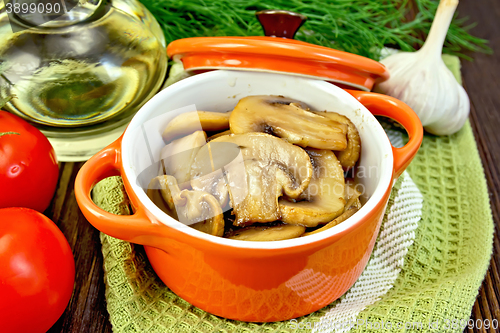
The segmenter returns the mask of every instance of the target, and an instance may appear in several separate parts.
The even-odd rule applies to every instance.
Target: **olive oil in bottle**
[[[167,66],[164,35],[154,17],[136,0],[94,0],[78,1],[71,4],[66,0],[59,0],[69,11],[62,14],[54,13],[57,1],[30,1],[37,5],[36,11],[23,12],[21,6],[17,13],[8,13],[8,8],[0,8],[0,84],[0,97],[14,97],[5,107],[9,111],[22,117],[39,127],[49,137],[60,137],[75,139],[90,134],[95,135],[102,131],[107,132],[127,123],[136,111],[157,92],[163,81]],[[41,9],[48,12],[47,3],[52,3],[52,13],[41,13]]]

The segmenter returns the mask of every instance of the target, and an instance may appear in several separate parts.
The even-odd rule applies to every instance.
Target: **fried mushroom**
[[[175,140],[164,147],[161,151],[161,166],[160,175],[172,175],[176,180],[182,190],[190,187],[190,169],[194,159],[199,149],[206,144],[206,135],[204,131],[197,131],[189,135]]]
[[[155,177],[148,186],[148,194],[153,192],[155,189],[159,189],[162,197],[170,210],[176,213],[177,218],[180,222],[199,230],[213,235],[222,237],[224,230],[224,222],[222,209],[217,200],[210,194],[206,192],[198,191],[180,190],[176,180],[173,176],[167,175]]]
[[[361,195],[361,193],[356,189],[356,185],[354,181],[350,179],[346,181],[345,194],[346,199],[346,203],[344,211],[346,211],[350,208],[355,206],[358,210],[361,206],[359,199]]]
[[[356,127],[349,118],[334,112],[313,112],[319,115],[323,116],[331,120],[347,125],[347,146],[345,150],[340,151],[336,152],[337,157],[341,164],[344,169],[348,169],[354,167],[358,160],[360,155],[361,149],[361,142],[360,138],[359,133]]]
[[[240,226],[255,222],[263,223],[279,220],[281,215],[278,205],[278,198],[284,194],[290,198],[298,198],[307,187],[312,177],[313,171],[312,164],[306,152],[302,149],[273,136],[263,133],[249,133],[245,134],[233,134],[216,138],[200,149],[191,168],[192,186],[197,189],[209,192],[216,196],[221,195],[213,192],[213,187],[207,186],[201,188],[196,179],[204,176],[209,172],[216,176],[215,170],[225,168],[221,176],[226,177],[227,189],[229,193],[231,206],[236,217],[234,225]],[[217,145],[222,143],[232,144],[239,149],[239,157],[229,163],[224,157],[228,150],[227,148],[217,149]]]
[[[272,226],[252,226],[237,230],[232,233],[228,235],[228,238],[237,240],[252,241],[275,241],[291,239],[299,237],[305,232],[305,227],[301,226],[282,224],[278,225]]]
[[[254,132],[263,132],[275,135],[284,139],[290,143],[303,147],[309,147],[321,149],[342,150],[346,149],[347,145],[347,125],[329,119],[321,115],[309,111],[301,102],[280,96],[248,96],[240,100],[232,112],[229,120],[231,132],[235,134]]]
[[[357,208],[353,206],[347,210],[339,216],[322,227],[317,229],[310,232],[305,233],[301,236],[306,236],[319,233],[329,229],[345,221],[353,215],[358,211],[358,208]]]
[[[320,150],[307,148],[306,151],[311,160],[313,168],[313,176],[306,190],[295,200],[291,200],[287,198],[281,198],[279,201],[279,206],[283,222],[298,225],[309,227],[315,227],[319,224],[326,223],[343,213],[345,204],[344,196],[345,186],[343,170],[334,153],[330,150]]]
[[[196,111],[198,112],[189,112],[181,114],[171,120],[168,124],[163,132],[162,136],[166,143],[175,139],[201,130],[206,131],[223,131],[229,129],[229,120],[231,112],[222,113],[220,112]]]

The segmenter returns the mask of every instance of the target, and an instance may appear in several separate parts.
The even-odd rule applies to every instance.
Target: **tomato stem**
[[[0,137],[4,136],[5,135],[21,135],[20,133],[16,132],[2,132],[1,134],[0,132]]]

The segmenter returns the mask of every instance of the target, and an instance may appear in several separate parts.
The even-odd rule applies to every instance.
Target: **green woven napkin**
[[[409,174],[423,195],[422,219],[414,235],[414,243],[409,248],[400,271],[391,288],[373,304],[367,304],[355,317],[358,325],[351,326],[351,331],[362,332],[380,332],[380,323],[401,323],[408,326],[385,331],[405,332],[416,331],[442,332],[446,326],[453,332],[462,332],[458,322],[467,320],[488,266],[492,251],[493,224],[485,178],[470,124],[467,122],[463,129],[454,135],[445,137],[425,136],[421,149],[408,169]],[[217,317],[192,306],[169,290],[155,274],[148,262],[142,247],[101,234],[104,263],[107,306],[114,332],[285,332],[310,331],[309,327],[324,320],[339,301],[294,323],[282,322],[261,324],[238,322]],[[100,182],[93,191],[93,199],[100,207],[117,214],[128,214],[128,203],[120,177],[112,177]],[[444,57],[445,61],[456,77],[460,80],[459,61],[456,57]],[[389,210],[406,176],[405,174],[396,185],[391,195]],[[332,327],[317,326],[315,331],[322,332],[334,331]],[[437,331],[434,326],[437,321],[440,327]],[[424,323],[419,328],[412,323]]]

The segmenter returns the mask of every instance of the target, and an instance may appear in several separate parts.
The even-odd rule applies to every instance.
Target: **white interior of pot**
[[[171,227],[177,228],[193,236],[213,242],[248,248],[280,248],[294,246],[325,238],[351,227],[360,221],[361,217],[374,208],[381,199],[389,186],[393,170],[393,157],[390,143],[383,129],[372,114],[347,92],[327,82],[278,74],[219,70],[197,75],[181,81],[163,90],[142,107],[133,119],[123,138],[122,147],[122,158],[124,170],[134,191],[152,215],[159,221]],[[183,112],[199,110],[225,112],[233,109],[240,99],[249,95],[280,95],[300,100],[309,105],[313,110],[338,112],[349,117],[356,126],[360,134],[362,150],[356,180],[362,190],[367,201],[357,213],[346,221],[326,231],[314,235],[290,240],[270,242],[251,242],[231,240],[208,235],[180,223],[161,211],[148,197],[145,191],[151,179],[158,175],[160,156],[160,151],[164,144],[161,134],[170,120]]]

